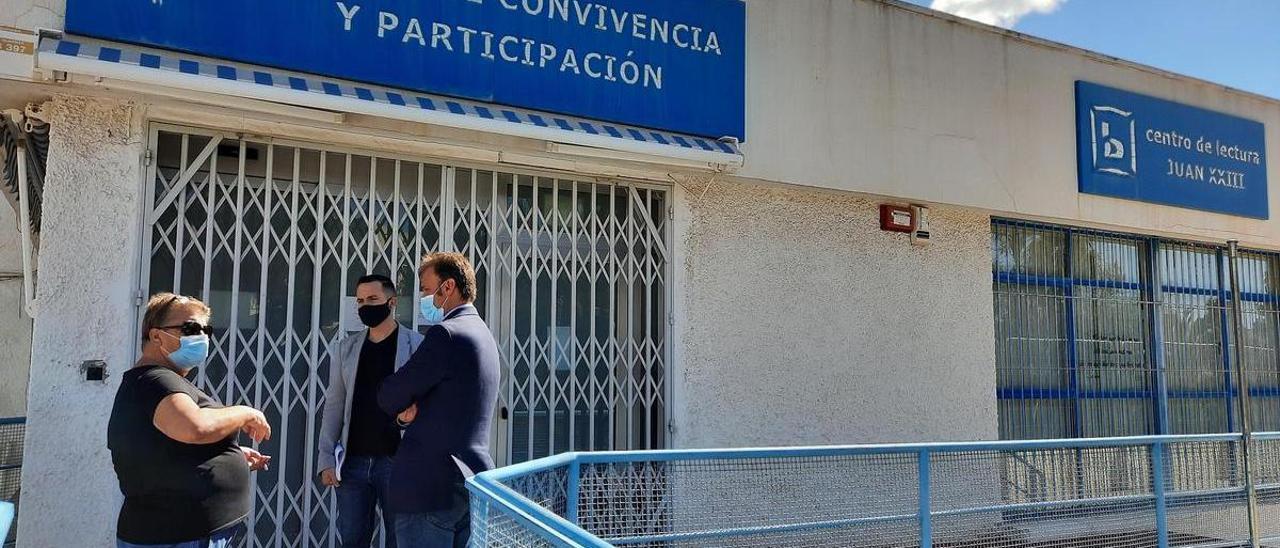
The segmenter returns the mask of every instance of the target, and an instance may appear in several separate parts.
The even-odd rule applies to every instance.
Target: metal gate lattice
[[[146,292],[169,290],[201,297],[213,307],[214,343],[209,363],[197,372],[197,383],[227,404],[250,404],[266,412],[276,434],[259,449],[274,456],[272,469],[257,473],[251,539],[254,546],[337,546],[333,495],[316,481],[315,448],[331,350],[353,325],[352,282],[369,271],[392,275],[401,291],[397,313],[402,322],[418,327],[416,266],[423,253],[445,250],[463,252],[476,264],[480,292],[477,306],[492,328],[503,357],[503,386],[492,448],[500,465],[570,450],[650,449],[666,446],[670,274],[668,192],[660,187],[447,165],[411,158],[159,125],[151,132],[141,288]]]

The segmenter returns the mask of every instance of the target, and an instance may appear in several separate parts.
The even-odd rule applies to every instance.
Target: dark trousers
[[[460,485],[456,488],[451,507],[440,511],[420,513],[398,513],[395,518],[396,522],[397,538],[402,540],[400,546],[404,548],[466,548],[470,535],[470,519],[469,496],[464,486]]]
[[[340,483],[336,490],[338,513],[337,520],[338,532],[344,548],[370,548],[376,527],[376,516],[375,507],[381,509],[387,548],[397,548],[394,516],[385,506],[390,485],[391,457],[365,457],[353,456],[347,458],[342,466]]]

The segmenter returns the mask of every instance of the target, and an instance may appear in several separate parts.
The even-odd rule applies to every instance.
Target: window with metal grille
[[[1243,370],[1249,385],[1249,406],[1254,430],[1280,429],[1280,377],[1277,373],[1277,305],[1280,301],[1280,262],[1275,254],[1245,251],[1238,260],[1243,320],[1243,368],[1234,364],[1227,252],[1224,247],[1009,220],[995,220],[992,228],[993,274],[999,426],[1001,439],[1018,439],[1208,433],[1239,430],[1238,392],[1234,375]]]

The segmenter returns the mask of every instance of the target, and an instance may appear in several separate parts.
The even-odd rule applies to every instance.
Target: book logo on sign
[[[1092,130],[1093,166],[1096,171],[1123,176],[1133,176],[1137,175],[1136,154],[1136,126],[1131,113],[1111,106],[1095,106],[1089,111]]]

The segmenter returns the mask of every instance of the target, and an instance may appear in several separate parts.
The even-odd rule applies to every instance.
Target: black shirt
[[[134,544],[169,544],[199,539],[244,519],[250,511],[251,495],[250,474],[246,459],[232,436],[214,443],[201,445],[183,443],[170,438],[154,426],[154,415],[159,402],[172,393],[188,394],[200,408],[219,408],[224,407],[176,372],[162,366],[140,366],[125,372],[115,398],[108,425],[107,442],[124,500],[118,519],[117,538]]]
[[[377,395],[382,382],[394,372],[399,327],[379,343],[366,339],[362,345],[352,397],[352,407],[346,451],[349,456],[377,457],[394,455],[399,446],[400,432],[393,417],[384,412],[377,404]]]

